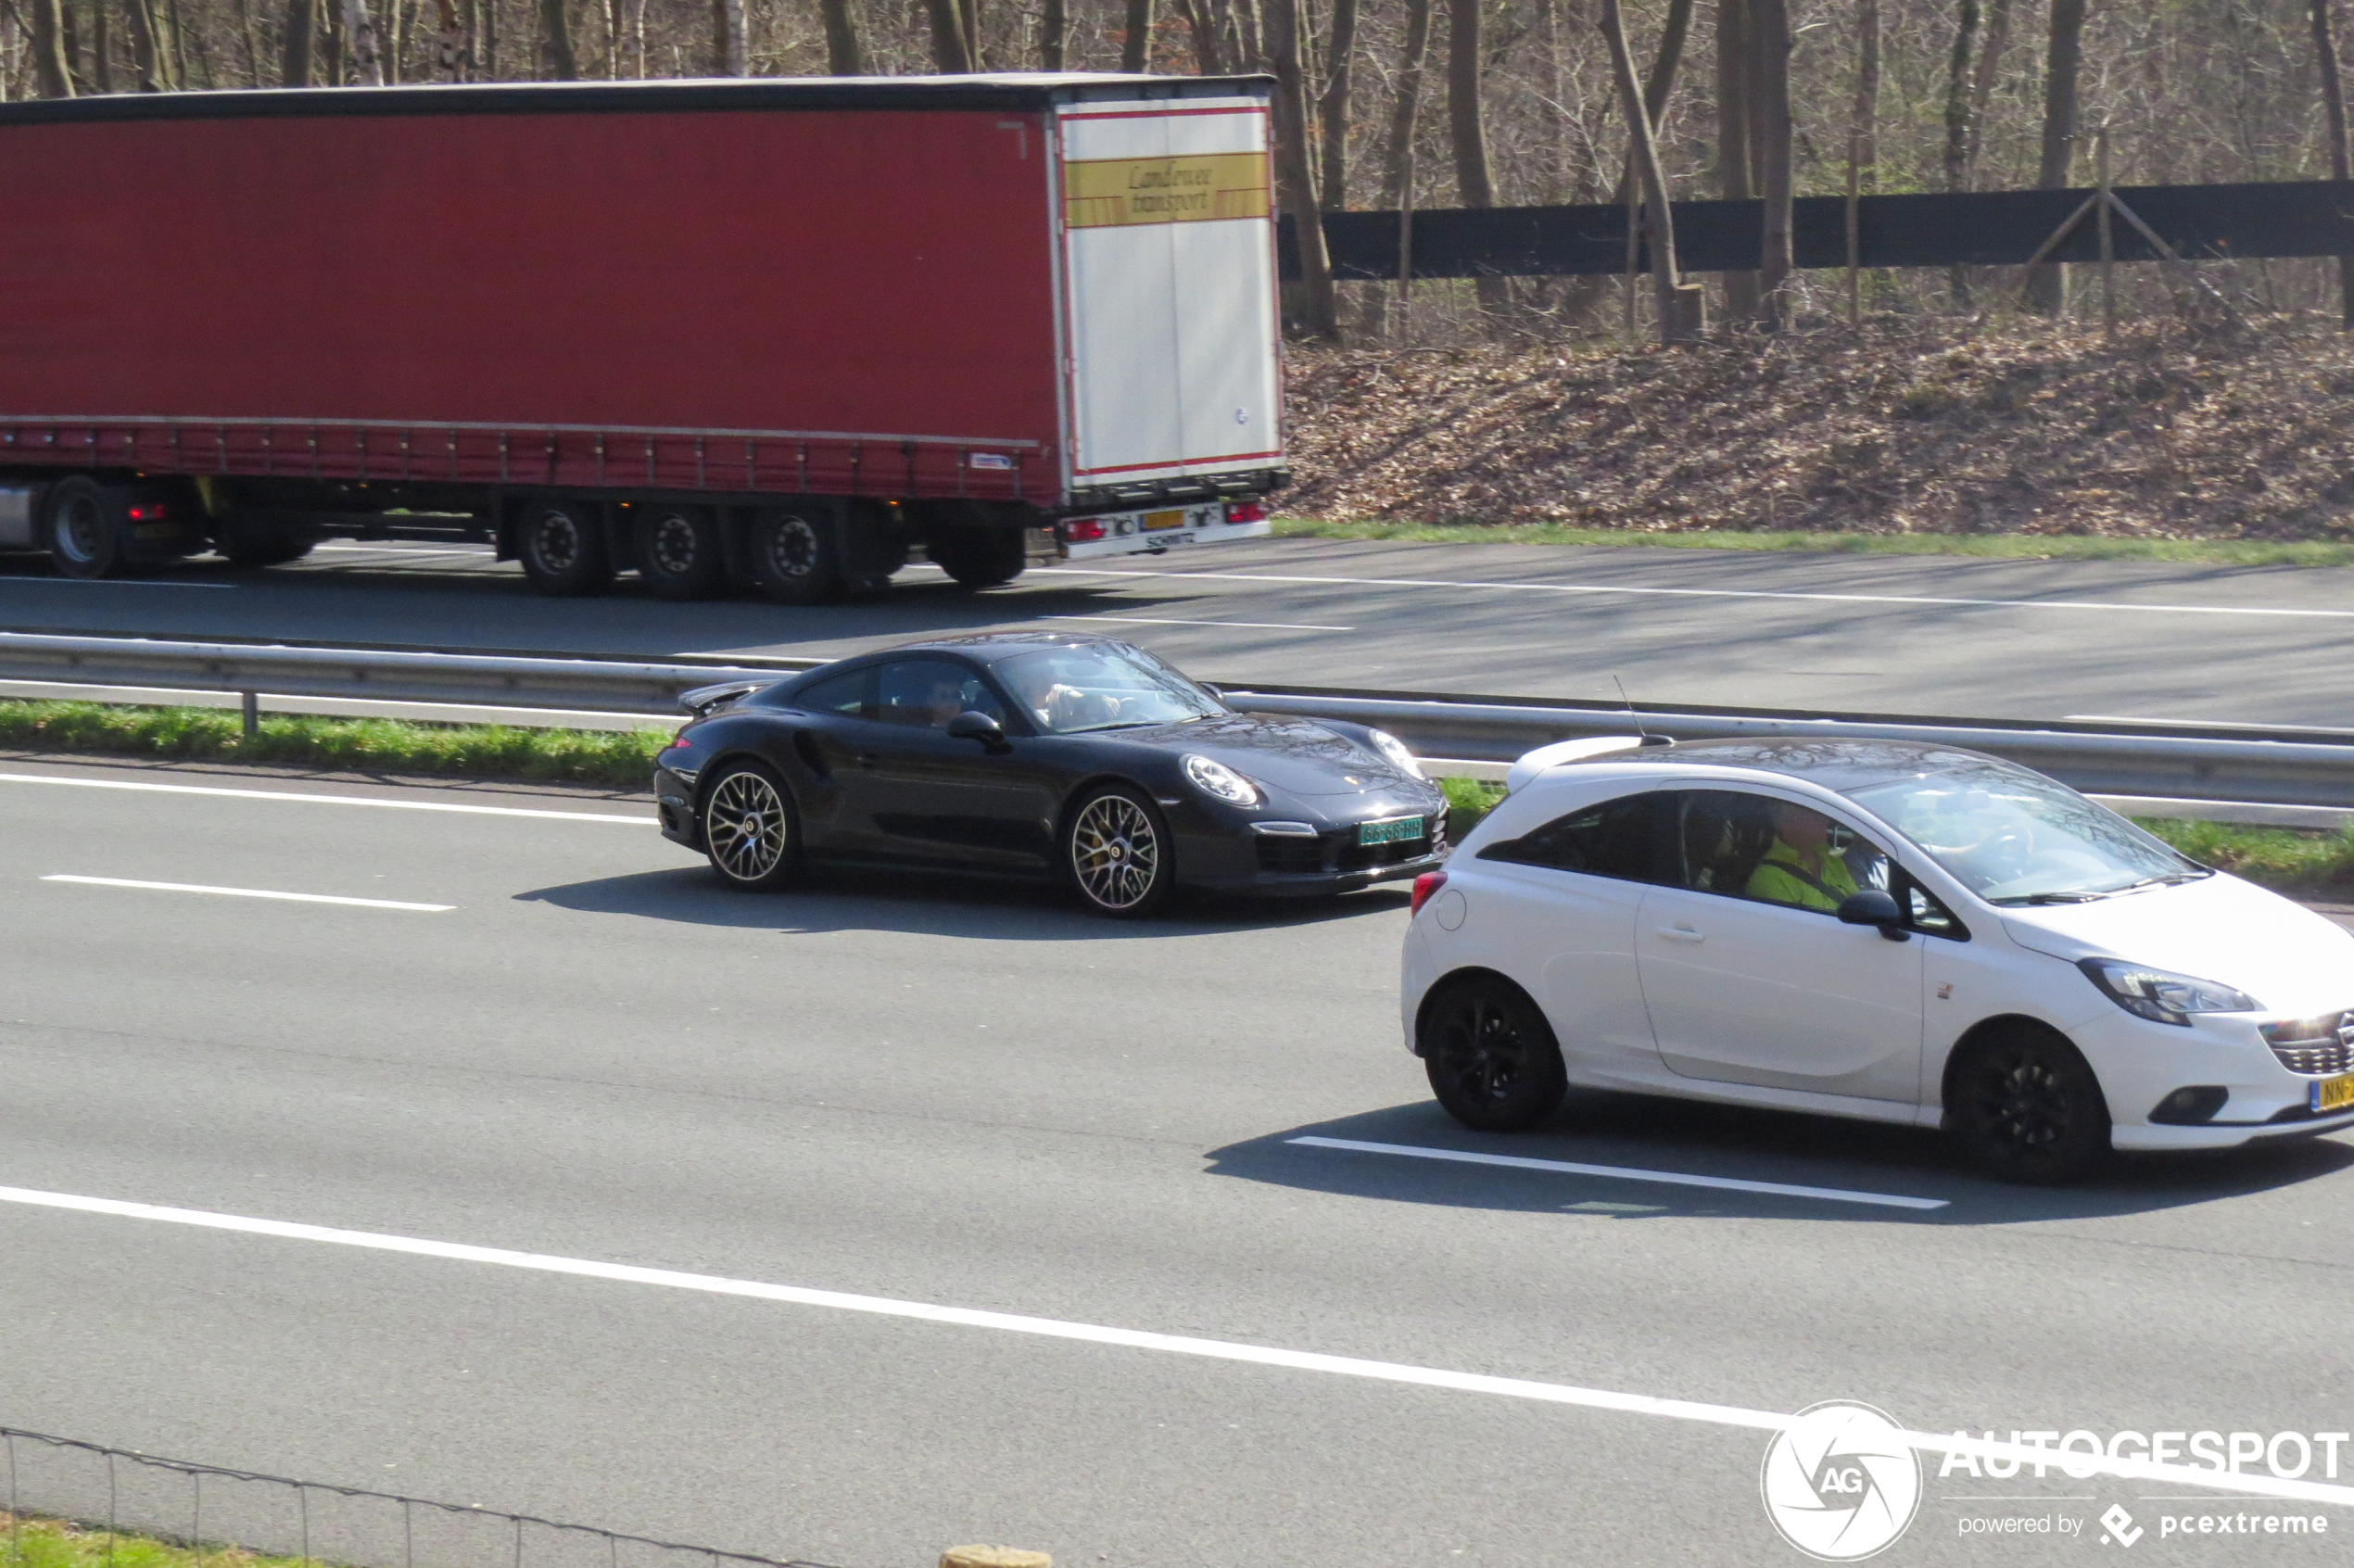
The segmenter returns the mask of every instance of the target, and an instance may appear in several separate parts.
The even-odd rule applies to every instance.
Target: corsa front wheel
[[[1472,976],[1448,984],[1423,1012],[1416,1036],[1435,1097],[1450,1116],[1464,1126],[1482,1132],[1517,1132],[1532,1127],[1551,1114],[1567,1093],[1565,1069],[1555,1035],[1542,1011],[1520,988],[1497,976]]]
[[[2039,1028],[2013,1028],[1984,1035],[1963,1048],[1949,1077],[1946,1101],[1948,1125],[1973,1163],[1986,1175],[2007,1182],[2038,1185],[2066,1184],[2088,1174],[2111,1153],[2111,1119],[2096,1076],[2075,1047],[2057,1033]]]
[[[760,764],[745,763],[729,767],[711,787],[702,813],[702,838],[713,869],[728,885],[748,891],[771,891],[786,884],[798,867],[800,854],[798,822],[788,790],[775,775]]]
[[[1085,799],[1071,815],[1064,837],[1065,873],[1083,902],[1096,913],[1115,917],[1133,917],[1151,914],[1167,903],[1176,879],[1173,854],[1164,818],[1147,796],[1122,785],[1097,790]]]

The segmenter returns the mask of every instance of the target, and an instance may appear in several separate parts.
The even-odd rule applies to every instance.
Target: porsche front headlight
[[[1422,778],[1426,777],[1414,754],[1398,738],[1376,728],[1369,732],[1369,739],[1376,750],[1392,765],[1413,778]]]
[[[1187,754],[1183,759],[1183,768],[1189,781],[1205,793],[1218,800],[1239,805],[1254,805],[1259,803],[1260,793],[1250,781],[1218,761],[1199,754]]]

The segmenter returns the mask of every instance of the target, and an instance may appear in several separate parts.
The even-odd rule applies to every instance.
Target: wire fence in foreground
[[[25,1563],[24,1524],[29,1513],[109,1532],[104,1562],[113,1562],[115,1532],[153,1536],[196,1553],[200,1568],[212,1554],[258,1554],[365,1568],[830,1568],[826,1564],[699,1547],[489,1509],[196,1463],[0,1425],[0,1448],[5,1446],[7,1533],[0,1544],[6,1568]]]

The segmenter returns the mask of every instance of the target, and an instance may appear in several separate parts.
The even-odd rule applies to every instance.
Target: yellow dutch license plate
[[[2310,1109],[2317,1113],[2324,1113],[2354,1106],[2354,1073],[2314,1081],[2310,1087]]]
[[[1186,513],[1182,510],[1169,510],[1144,514],[1141,525],[1143,532],[1153,532],[1177,529],[1184,526]]]

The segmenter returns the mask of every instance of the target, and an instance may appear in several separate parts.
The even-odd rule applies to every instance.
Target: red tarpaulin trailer
[[[210,548],[253,564],[293,559],[321,537],[490,537],[544,592],[590,592],[634,567],[660,592],[692,598],[742,583],[793,601],[880,582],[918,545],[962,582],[1006,581],[1031,553],[1106,554],[1263,534],[1259,497],[1285,480],[1265,79],[1009,76],[470,86],[122,96],[0,106],[0,547],[43,549],[78,576]]]

